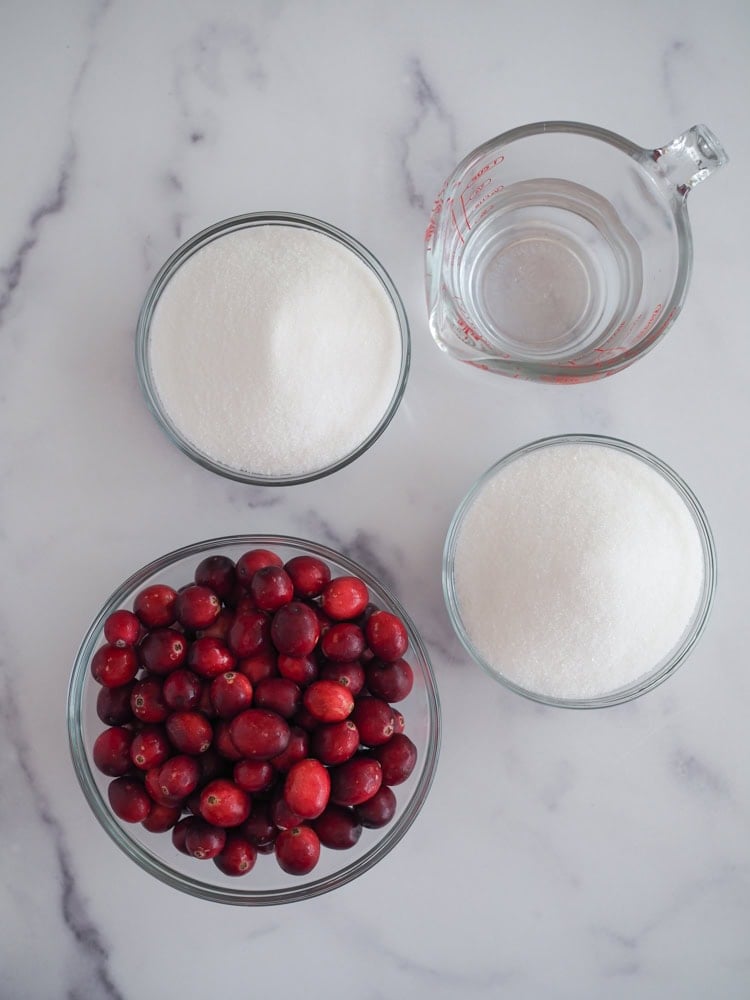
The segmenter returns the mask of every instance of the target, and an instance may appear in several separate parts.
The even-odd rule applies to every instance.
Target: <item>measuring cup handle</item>
[[[653,150],[649,154],[659,170],[676,189],[680,195],[685,196],[699,183],[728,162],[728,157],[723,147],[715,135],[707,126],[701,124],[693,126],[667,145]]]

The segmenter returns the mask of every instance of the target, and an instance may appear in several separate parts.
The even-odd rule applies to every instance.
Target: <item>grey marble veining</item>
[[[75,146],[71,139],[62,158],[51,192],[38,204],[32,209],[23,235],[19,243],[12,251],[8,262],[0,270],[0,327],[3,322],[4,314],[11,304],[12,298],[22,279],[25,263],[37,244],[46,220],[64,210],[66,206],[71,177],[75,162]]]
[[[0,204],[0,551],[6,584],[0,604],[0,996],[2,1000],[188,998],[242,992],[357,998],[560,1000],[745,999],[750,993],[750,781],[746,715],[750,694],[745,645],[749,477],[744,456],[748,424],[747,247],[750,213],[743,185],[750,152],[744,96],[750,85],[750,14],[743,3],[599,4],[384,3],[98,0],[62,4],[9,0],[3,5],[0,56],[4,150]],[[360,561],[395,591],[422,633],[433,660],[443,704],[443,749],[435,784],[417,822],[390,856],[356,882],[307,904],[260,912],[206,904],[175,893],[141,873],[108,839],[89,812],[69,763],[64,717],[67,677],[81,637],[107,594],[135,569],[164,552],[202,538],[248,532],[293,534],[331,546]],[[689,197],[696,264],[685,310],[663,344],[631,369],[601,383],[563,389],[514,383],[465,369],[439,353],[427,331],[420,249],[431,206],[448,173],[471,147],[507,128],[545,118],[572,118],[604,125],[644,145],[665,141],[704,120],[727,146],[732,163]],[[454,509],[479,473],[525,441],[565,431],[593,431],[627,438],[665,458],[691,484],[709,512],[719,552],[719,588],[710,626],[688,662],[665,685],[632,705],[593,714],[554,711],[516,698],[467,661],[442,606],[441,547]],[[164,258],[199,228],[233,214],[272,208],[314,214],[353,233],[383,261],[404,300],[412,331],[412,372],[399,413],[370,451],[330,478],[285,490],[248,487],[212,476],[175,450],[144,408],[133,368],[133,330],[145,290]]]

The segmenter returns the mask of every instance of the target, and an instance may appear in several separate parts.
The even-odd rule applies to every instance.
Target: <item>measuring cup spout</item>
[[[700,124],[693,126],[667,145],[649,152],[650,157],[657,169],[683,198],[699,183],[728,162],[728,157],[722,145],[714,134],[707,126]]]

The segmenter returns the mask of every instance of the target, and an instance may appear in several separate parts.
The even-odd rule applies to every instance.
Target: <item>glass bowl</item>
[[[191,237],[167,259],[155,277],[147,293],[138,318],[135,348],[137,375],[149,409],[171,441],[190,458],[205,468],[229,479],[255,485],[279,486],[300,484],[325,477],[351,463],[371,447],[391,421],[403,397],[410,367],[410,335],[407,317],[401,299],[390,277],[378,260],[359,242],[343,231],[322,221],[294,213],[275,212],[243,214],[214,224]],[[354,253],[370,270],[381,284],[393,306],[400,331],[401,351],[400,368],[392,397],[380,420],[367,437],[348,453],[325,467],[303,473],[277,476],[248,472],[223,463],[202,451],[186,437],[169,416],[160,398],[150,363],[150,333],[152,319],[161,295],[176,272],[192,255],[216,239],[241,229],[272,225],[300,228],[330,237]]]
[[[458,638],[473,660],[493,678],[515,693],[544,704],[558,707],[583,709],[608,707],[630,701],[655,688],[670,676],[686,658],[700,637],[707,623],[716,588],[716,553],[712,532],[703,508],[686,483],[666,464],[650,453],[630,443],[614,438],[588,434],[569,434],[540,439],[511,452],[491,467],[477,480],[459,506],[449,527],[443,554],[443,590],[449,618]],[[576,698],[559,698],[523,687],[489,664],[474,645],[463,623],[455,585],[454,566],[458,538],[467,513],[485,485],[509,464],[537,449],[569,443],[586,443],[602,445],[621,451],[641,461],[665,479],[677,492],[685,504],[694,522],[701,545],[704,572],[701,592],[692,616],[679,640],[666,656],[654,665],[645,664],[643,673],[632,683],[596,697]]]
[[[69,739],[75,772],[85,796],[99,822],[121,850],[146,871],[168,885],[202,899],[238,905],[265,905],[295,902],[333,890],[363,874],[385,857],[409,830],[426,799],[435,773],[440,743],[440,712],[437,688],[426,649],[413,623],[390,591],[361,566],[337,552],[307,540],[275,535],[244,535],[202,541],[168,553],[134,573],[108,599],[90,626],[76,658],[69,685],[67,711]],[[417,767],[406,782],[394,787],[398,807],[391,823],[380,829],[364,829],[356,847],[343,851],[322,848],[319,864],[310,875],[301,878],[285,874],[273,856],[259,855],[254,869],[242,878],[224,876],[212,862],[195,860],[176,851],[168,834],[151,834],[139,824],[122,823],[111,811],[107,796],[108,779],[93,766],[92,747],[97,735],[105,727],[96,714],[96,698],[100,688],[89,673],[92,656],[103,640],[103,624],[110,613],[119,608],[131,608],[135,593],[151,583],[162,582],[177,588],[191,581],[198,562],[208,554],[224,554],[236,560],[243,552],[254,547],[272,548],[284,561],[308,552],[325,560],[334,575],[357,575],[368,585],[373,603],[401,617],[410,636],[407,657],[414,671],[414,685],[409,697],[397,704],[406,721],[406,733],[418,748]]]

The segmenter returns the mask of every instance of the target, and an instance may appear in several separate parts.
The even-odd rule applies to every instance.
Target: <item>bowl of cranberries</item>
[[[282,536],[248,535],[202,541],[165,555],[136,572],[116,590],[93,621],[76,658],[68,693],[68,728],[74,767],[85,797],[102,826],[122,850],[148,872],[175,888],[208,900],[244,905],[278,904],[312,897],[343,885],[376,865],[401,839],[419,814],[433,780],[441,740],[438,692],[427,652],[411,620],[391,593],[366,570],[339,553],[309,541]]]

